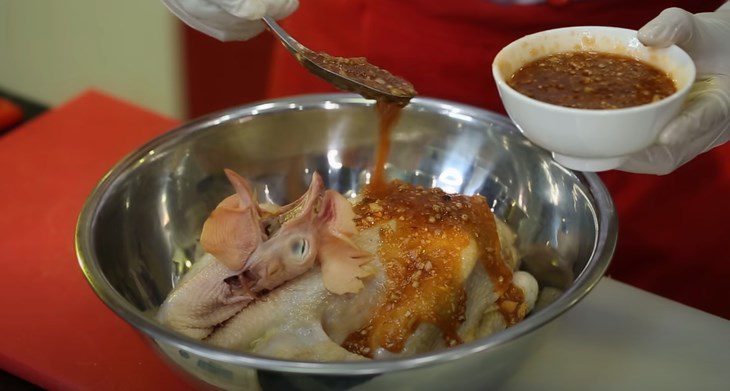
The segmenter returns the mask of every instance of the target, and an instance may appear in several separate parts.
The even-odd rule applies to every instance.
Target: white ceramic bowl
[[[513,42],[501,50],[496,56],[492,66],[493,75],[506,111],[524,135],[534,143],[550,151],[557,162],[569,168],[584,171],[602,171],[619,167],[633,153],[641,150],[654,143],[663,127],[678,114],[695,78],[696,69],[690,57],[677,46],[659,49],[646,47],[639,42],[636,31],[622,28],[588,26],[549,30],[526,36]],[[521,94],[509,86],[506,80],[524,64],[562,51],[597,51],[630,56],[646,62],[668,73],[675,83],[678,91],[664,99],[645,105],[619,109],[598,110],[569,108],[542,102]]]

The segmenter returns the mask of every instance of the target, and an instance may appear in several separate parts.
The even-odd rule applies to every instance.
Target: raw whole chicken
[[[517,271],[517,256],[513,247],[514,235],[491,214],[484,197],[447,194],[439,189],[426,189],[395,181],[379,188],[368,186],[352,204],[335,190],[325,190],[321,178],[315,172],[308,190],[299,200],[285,206],[258,203],[246,180],[228,169],[225,173],[237,192],[221,202],[204,224],[200,241],[207,254],[196,263],[164,301],[158,313],[158,320],[173,330],[217,346],[279,358],[316,361],[360,360],[413,354],[444,348],[489,335],[519,322],[533,308],[538,289],[535,279],[527,272]]]

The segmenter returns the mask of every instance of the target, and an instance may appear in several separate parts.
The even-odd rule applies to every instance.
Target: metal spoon
[[[315,75],[340,89],[357,93],[368,99],[374,99],[380,102],[386,102],[404,106],[416,95],[416,91],[409,82],[369,63],[363,58],[346,58],[330,56],[325,53],[317,53],[302,45],[281,28],[276,21],[269,17],[264,17],[263,21],[269,29],[282,43],[288,51],[292,53],[299,63]]]

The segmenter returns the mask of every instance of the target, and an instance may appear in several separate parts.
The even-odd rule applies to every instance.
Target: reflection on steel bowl
[[[356,198],[369,180],[377,137],[375,114],[372,102],[345,93],[279,99],[224,111],[183,126],[144,145],[115,166],[92,193],[79,218],[76,241],[80,265],[94,290],[111,309],[146,336],[163,356],[201,383],[223,388],[278,389],[372,389],[407,386],[433,390],[445,386],[477,390],[507,377],[539,339],[548,324],[583,297],[599,281],[610,261],[616,238],[616,217],[608,192],[595,175],[570,172],[552,161],[547,153],[526,141],[506,118],[473,107],[418,97],[405,110],[392,135],[393,142],[387,168],[387,177],[427,188],[438,187],[448,192],[483,195],[501,225],[515,233],[514,249],[524,270],[534,275],[541,287],[534,309],[523,321],[503,331],[449,348],[378,360],[321,362],[278,359],[214,346],[172,331],[158,322],[154,314],[181,277],[206,254],[198,243],[204,222],[219,202],[234,191],[223,172],[226,167],[246,177],[262,202],[284,205],[304,194],[315,171],[322,175],[323,184],[349,198]]]

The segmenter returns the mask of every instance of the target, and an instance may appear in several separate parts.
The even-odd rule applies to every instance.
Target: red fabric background
[[[198,117],[222,109],[263,99],[268,85],[271,61],[275,42],[271,34],[262,34],[246,42],[221,42],[181,24],[181,32],[184,73],[184,83],[186,91],[186,110],[189,117]]]
[[[283,22],[284,27],[306,46],[344,56],[365,56],[373,62],[412,81],[422,95],[449,99],[503,112],[491,74],[491,60],[501,48],[520,36],[546,29],[577,25],[602,25],[638,28],[669,6],[678,6],[694,12],[711,11],[724,1],[601,0],[567,1],[565,5],[505,6],[479,0],[308,0],[302,2],[299,10]],[[601,173],[615,201],[620,221],[619,243],[610,273],[615,278],[661,295],[730,319],[730,308],[723,282],[730,279],[730,222],[730,146],[726,145],[701,156],[670,175],[661,177],[613,172]],[[270,59],[271,39],[265,36],[248,43],[223,44],[188,29],[185,34],[186,59],[189,67],[187,76],[191,116],[197,116],[218,109],[258,99],[336,90],[302,69],[276,42]]]
[[[302,43],[314,49],[344,56],[365,56],[372,62],[412,81],[422,95],[449,99],[503,112],[491,74],[491,60],[503,46],[524,35],[546,29],[577,25],[601,25],[638,28],[669,6],[678,6],[694,12],[716,9],[723,1],[635,1],[597,0],[574,2],[564,5],[503,6],[481,1],[399,0],[395,1],[369,0],[307,0],[294,15],[283,22],[285,28]],[[620,221],[619,244],[609,274],[620,280],[661,295],[730,319],[730,304],[724,283],[730,279],[730,204],[730,144],[701,156],[672,174],[663,177],[612,172],[601,174],[615,201]],[[301,68],[287,52],[276,47],[268,95],[274,97],[335,90]]]
[[[334,55],[367,57],[371,62],[404,77],[413,83],[421,95],[443,98],[471,104],[497,111],[503,111],[491,73],[491,62],[499,50],[519,37],[547,29],[580,25],[616,26],[637,29],[667,7],[678,6],[694,12],[716,9],[723,1],[609,0],[590,0],[569,2],[566,6],[554,6],[547,4],[516,6],[501,5],[482,0],[463,0],[453,1],[431,0],[307,0],[298,11],[282,22],[287,31],[305,45]],[[276,45],[268,92],[269,96],[285,96],[310,92],[335,91],[332,87],[308,74],[280,45]]]

